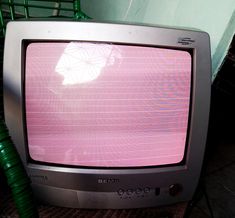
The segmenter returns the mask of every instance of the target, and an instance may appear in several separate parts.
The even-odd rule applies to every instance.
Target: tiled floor
[[[235,144],[227,143],[220,143],[215,149],[212,155],[208,160],[208,164],[204,178],[204,184],[205,188],[213,214],[215,218],[235,218]],[[202,196],[199,201],[193,208],[190,218],[203,218],[212,217],[211,213],[210,213],[204,192]]]
[[[208,159],[208,164],[204,178],[204,184],[205,188],[213,214],[215,218],[235,218],[235,144],[225,143],[221,143],[215,150],[213,155]],[[190,218],[211,217],[213,216],[210,213],[204,192],[202,196],[199,201],[193,208]]]

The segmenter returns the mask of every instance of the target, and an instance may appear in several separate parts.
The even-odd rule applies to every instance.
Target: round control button
[[[127,191],[127,195],[131,195],[133,193],[133,189],[128,189]]]
[[[149,187],[145,187],[144,190],[145,193],[149,193],[150,192],[150,188]]]
[[[120,189],[117,191],[118,195],[122,195],[126,192],[122,189]]]
[[[181,185],[179,184],[172,184],[171,186],[170,184],[169,190],[169,194],[172,196],[177,196],[181,191],[182,193],[182,189],[183,189]]]
[[[137,188],[135,191],[136,194],[141,194],[143,190],[141,188]]]

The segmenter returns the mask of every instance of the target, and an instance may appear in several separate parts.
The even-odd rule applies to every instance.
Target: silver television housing
[[[191,200],[197,186],[202,166],[206,141],[209,113],[211,78],[211,61],[209,36],[205,32],[163,27],[107,23],[62,21],[15,21],[8,23],[5,40],[4,59],[4,65],[3,69],[4,75],[4,105],[5,121],[9,129],[10,134],[20,155],[21,159],[32,182],[32,187],[37,198],[45,203],[66,207],[83,208],[136,208],[170,204]],[[61,166],[31,162],[28,154],[26,128],[24,116],[24,82],[25,42],[36,42],[39,41],[82,41],[116,43],[177,49],[190,50],[192,55],[192,78],[191,101],[186,150],[184,162],[178,165],[169,165],[154,167],[130,168],[92,168]]]

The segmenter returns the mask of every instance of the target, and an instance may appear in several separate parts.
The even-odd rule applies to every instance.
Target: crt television
[[[170,204],[191,199],[199,179],[205,147],[209,112],[211,71],[210,66],[210,46],[208,34],[198,31],[160,27],[125,24],[61,21],[17,21],[8,23],[5,41],[4,60],[4,97],[5,121],[27,172],[32,181],[32,187],[37,198],[43,202],[66,207],[95,208],[136,208]]]

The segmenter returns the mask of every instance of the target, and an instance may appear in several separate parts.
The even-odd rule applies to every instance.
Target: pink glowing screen
[[[26,120],[29,154],[33,160],[45,162],[69,165],[105,167],[126,167],[153,166],[178,163],[182,161],[185,152],[190,100],[191,68],[191,55],[186,51],[149,47],[100,43],[74,42],[65,43],[55,42],[44,42],[42,43],[32,43],[28,45],[26,53],[25,84]]]

